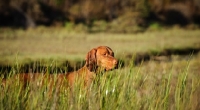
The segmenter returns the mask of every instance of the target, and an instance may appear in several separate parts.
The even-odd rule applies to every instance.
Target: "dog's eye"
[[[108,54],[105,53],[102,55],[106,56]]]

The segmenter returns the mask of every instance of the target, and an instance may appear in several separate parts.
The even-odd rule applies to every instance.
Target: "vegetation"
[[[139,53],[157,53],[161,52],[166,49],[173,49],[175,50],[189,48],[199,48],[199,44],[200,40],[199,38],[200,32],[199,30],[187,30],[177,28],[165,30],[160,30],[154,31],[150,30],[146,32],[142,33],[132,34],[97,33],[92,34],[88,33],[72,31],[69,31],[65,28],[48,28],[40,27],[36,29],[22,30],[21,29],[15,30],[5,29],[1,29],[0,39],[0,57],[1,55],[0,63],[6,65],[13,64],[17,61],[19,63],[26,63],[29,61],[33,61],[47,59],[51,59],[59,61],[67,60],[72,61],[84,60],[85,56],[88,51],[94,47],[101,45],[106,45],[112,48],[115,53],[116,57],[123,59],[127,58],[129,55],[133,56]]]
[[[25,29],[31,27],[36,27],[41,25],[50,26],[65,26],[67,22],[78,24],[80,23],[85,25],[91,32],[90,28],[94,26],[96,22],[101,21],[105,21],[109,24],[107,28],[112,30],[110,31],[117,31],[122,32],[125,30],[128,32],[135,32],[135,28],[130,31],[130,29],[124,29],[124,27],[142,27],[143,29],[149,26],[153,22],[155,22],[167,25],[176,25],[185,26],[189,24],[193,24],[198,25],[200,24],[199,20],[200,16],[199,12],[200,8],[200,3],[196,0],[163,0],[159,1],[155,0],[122,0],[124,1],[118,0],[100,0],[102,1],[94,0],[48,0],[49,1],[43,0],[9,0],[10,1],[0,0],[0,27],[21,27]],[[115,30],[116,26],[112,26],[117,22],[117,27],[123,27],[123,28]]]
[[[0,88],[0,108],[3,109],[57,109],[109,109],[140,109],[144,110],[149,109],[177,109],[196,110],[200,109],[200,83],[199,79],[200,77],[200,58],[199,51],[195,52],[191,51],[183,55],[177,55],[180,53],[172,52],[169,54],[161,54],[164,50],[169,49],[176,51],[186,48],[199,49],[200,38],[199,40],[200,30],[187,30],[176,28],[165,30],[150,30],[143,33],[131,34],[96,33],[90,34],[92,33],[78,32],[74,31],[69,28],[48,28],[40,27],[35,29],[23,30],[1,29],[0,39],[0,47],[1,65],[12,65],[11,71],[7,71],[7,80],[12,82],[12,83]],[[42,70],[47,74],[51,72],[45,70],[46,68],[50,68],[57,65],[60,69],[63,65],[59,63],[68,60],[72,64],[72,68],[78,64],[84,64],[82,61],[89,49],[90,49],[99,45],[107,45],[113,49],[117,58],[120,59],[121,68],[107,72],[97,77],[87,92],[78,85],[74,87],[73,94],[69,92],[69,89],[63,87],[58,94],[55,89],[50,96],[48,93],[49,88],[48,83],[41,87],[37,87],[37,81],[31,83],[24,89],[22,84],[19,81],[19,79],[13,79],[12,75],[22,72],[19,67],[25,63],[38,60],[46,66]],[[148,62],[141,62],[137,65],[133,64],[135,55],[139,53],[148,53],[152,55]],[[1,70],[0,71],[1,76],[0,83],[3,79],[5,71]],[[155,23],[152,28],[159,26]],[[57,71],[53,71],[54,75],[58,73]]]
[[[200,2],[196,0],[101,0],[18,0],[0,0],[0,80],[1,84],[0,91],[0,109],[4,110],[39,109],[49,109],[53,110],[57,109],[78,110],[90,109],[94,110],[98,109],[107,110],[119,109],[132,110],[145,110],[149,109],[158,110],[162,109],[166,110],[170,109],[185,110],[199,110],[200,108],[200,50],[200,33],[199,29],[200,9]],[[115,53],[115,57],[119,60],[120,66],[117,70],[108,71],[103,74],[98,74],[95,80],[87,91],[83,88],[80,80],[75,85],[72,92],[64,84],[59,91],[55,87],[51,90],[47,79],[44,79],[44,86],[38,86],[40,79],[29,83],[25,88],[18,78],[14,79],[12,75],[21,73],[34,72],[41,72],[47,74],[67,73],[83,66],[86,53],[91,49],[100,45],[105,45],[111,47]],[[6,79],[8,83],[4,86],[2,82]]]
[[[200,55],[196,55],[192,60],[191,57],[187,60],[186,59],[180,60],[173,60],[173,62],[162,62],[152,61],[144,63],[139,66],[130,65],[124,68],[120,68],[116,70],[104,73],[97,78],[89,89],[88,93],[83,89],[80,88],[80,86],[75,86],[73,94],[72,94],[64,86],[62,91],[58,93],[54,91],[52,95],[49,96],[48,91],[48,83],[42,87],[38,87],[36,82],[31,83],[27,88],[21,91],[22,85],[18,81],[18,79],[14,80],[15,83],[8,85],[4,88],[0,88],[1,93],[0,102],[0,109],[16,109],[14,110],[22,109],[86,109],[93,109],[91,110],[101,109],[105,110],[110,109],[140,109],[144,110],[149,109],[175,109],[196,110],[200,108],[200,101],[198,97],[200,96],[200,82],[199,80],[200,76],[199,72],[200,68],[200,63],[198,62],[200,59]],[[11,76],[11,78],[7,78],[7,80],[13,80]],[[15,73],[16,69],[10,72]]]

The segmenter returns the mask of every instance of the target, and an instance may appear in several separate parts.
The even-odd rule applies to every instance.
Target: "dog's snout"
[[[118,60],[115,59],[114,61],[113,59],[114,69],[117,69],[119,65],[118,64]]]
[[[115,58],[115,60],[113,60],[113,64],[116,65],[118,64],[118,62]]]

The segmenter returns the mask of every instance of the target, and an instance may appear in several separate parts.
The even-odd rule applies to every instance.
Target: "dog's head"
[[[114,58],[114,53],[111,48],[110,48],[106,46],[100,46],[96,48],[94,48],[88,52],[87,56],[86,57],[86,64],[87,68],[91,71],[93,71],[98,67],[104,68],[104,69],[108,71],[109,70],[116,68],[118,64],[118,62],[116,58]]]

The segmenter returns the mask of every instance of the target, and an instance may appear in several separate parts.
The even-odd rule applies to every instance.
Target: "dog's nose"
[[[117,60],[113,60],[113,64],[116,65],[118,64],[118,61]]]
[[[115,60],[113,60],[114,68],[117,69],[119,65],[118,66],[118,62],[115,58]]]

